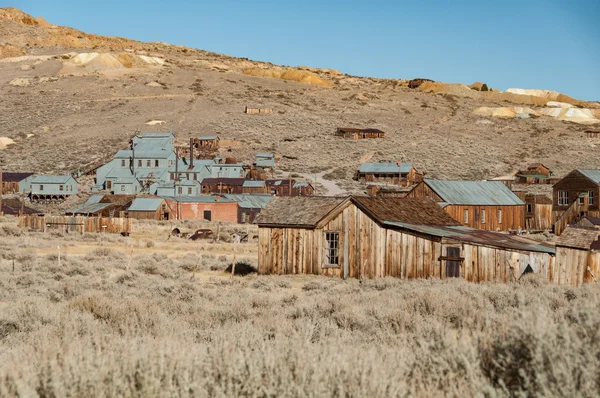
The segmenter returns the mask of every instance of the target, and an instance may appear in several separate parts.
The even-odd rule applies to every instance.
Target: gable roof
[[[103,210],[113,205],[110,203],[87,203],[87,202],[73,209],[69,209],[65,211],[65,214],[93,214]]]
[[[17,216],[20,215],[21,209],[22,204],[20,200],[16,198],[7,198],[2,201],[2,212],[6,215],[13,215]],[[42,212],[36,209],[23,205],[23,214],[43,214]]]
[[[72,177],[73,176],[67,175],[52,176],[50,175],[44,175],[40,176],[37,176],[33,178],[32,183],[58,184],[65,183],[69,181]]]
[[[2,181],[5,182],[19,182],[33,175],[33,173],[29,172],[2,172]]]
[[[595,183],[600,185],[600,170],[586,169],[578,169],[579,172],[591,180]]]
[[[429,199],[392,197],[353,197],[352,202],[364,212],[372,218],[381,223],[386,222],[400,222],[423,225],[447,225],[451,226],[462,225],[447,213],[435,202]]]
[[[361,173],[391,173],[395,174],[402,173],[409,173],[414,164],[405,162],[400,162],[400,164],[397,162],[376,162],[372,163],[366,162],[361,164],[359,171]]]
[[[164,200],[165,199],[159,198],[136,198],[132,203],[128,210],[129,211],[153,211],[157,210]]]
[[[335,208],[348,199],[341,197],[311,196],[300,196],[292,197],[287,196],[283,197],[275,197],[261,212],[253,223],[260,225],[279,225],[303,227],[314,227]]]
[[[225,194],[224,197],[232,200],[238,202],[239,208],[250,209],[264,208],[273,198],[273,196],[269,194]]]
[[[522,205],[525,203],[500,181],[460,181],[438,180],[424,180],[424,183],[428,185],[444,202],[450,205],[494,205],[503,206]]]
[[[556,246],[560,246],[581,249],[586,250],[590,249],[592,242],[596,241],[600,234],[600,230],[595,228],[579,227],[568,226],[557,239]]]

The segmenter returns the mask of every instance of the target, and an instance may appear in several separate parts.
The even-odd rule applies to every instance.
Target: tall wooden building
[[[463,225],[479,229],[494,231],[499,230],[503,231],[525,229],[525,203],[500,181],[457,181],[435,180],[425,180],[413,188],[406,197],[421,198],[430,198],[439,203],[447,213]]]
[[[596,217],[600,217],[600,170],[586,169],[574,170],[558,181],[553,187],[553,212],[555,212],[555,216],[559,216],[569,208],[573,203],[577,201],[581,204],[587,199],[587,210],[588,214]]]

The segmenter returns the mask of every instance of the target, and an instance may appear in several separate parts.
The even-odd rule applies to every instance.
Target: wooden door
[[[456,277],[460,277],[460,247],[446,247],[446,278]]]
[[[112,182],[109,180],[107,180],[106,183],[107,190],[110,190],[112,187]]]

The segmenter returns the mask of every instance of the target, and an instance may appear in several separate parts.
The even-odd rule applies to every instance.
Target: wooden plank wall
[[[92,217],[86,217],[78,216],[74,217],[64,216],[48,216],[24,215],[19,218],[19,227],[39,231],[46,231],[52,229],[66,230],[70,232],[77,232],[81,233],[88,232],[94,232],[119,233],[132,231],[132,221],[128,218]],[[106,226],[106,228],[101,227]]]
[[[553,219],[552,204],[533,204],[533,211],[530,218],[529,216],[526,221],[528,221],[527,229],[538,230],[552,230],[553,226]]]
[[[453,218],[464,225],[477,229],[495,231],[500,230],[504,231],[511,230],[525,229],[525,205],[505,206],[476,206],[454,205],[448,205],[443,209]],[[469,212],[468,223],[464,224],[464,213],[465,209]],[[498,210],[502,210],[502,222],[498,223]],[[482,223],[481,212],[485,209],[485,223]]]

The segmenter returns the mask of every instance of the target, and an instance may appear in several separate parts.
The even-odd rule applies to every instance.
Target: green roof
[[[163,198],[135,198],[128,210],[129,211],[156,211],[163,202]]]
[[[390,174],[409,173],[414,164],[408,163],[403,162],[399,164],[396,162],[377,162],[375,163],[362,163],[359,170],[360,173],[373,173]]]
[[[587,169],[583,170],[580,169],[579,172],[597,184],[600,184],[600,170]]]
[[[508,206],[517,205],[522,205],[525,203],[500,181],[459,181],[437,180],[425,180],[424,183],[428,185],[444,202],[450,205]]]

